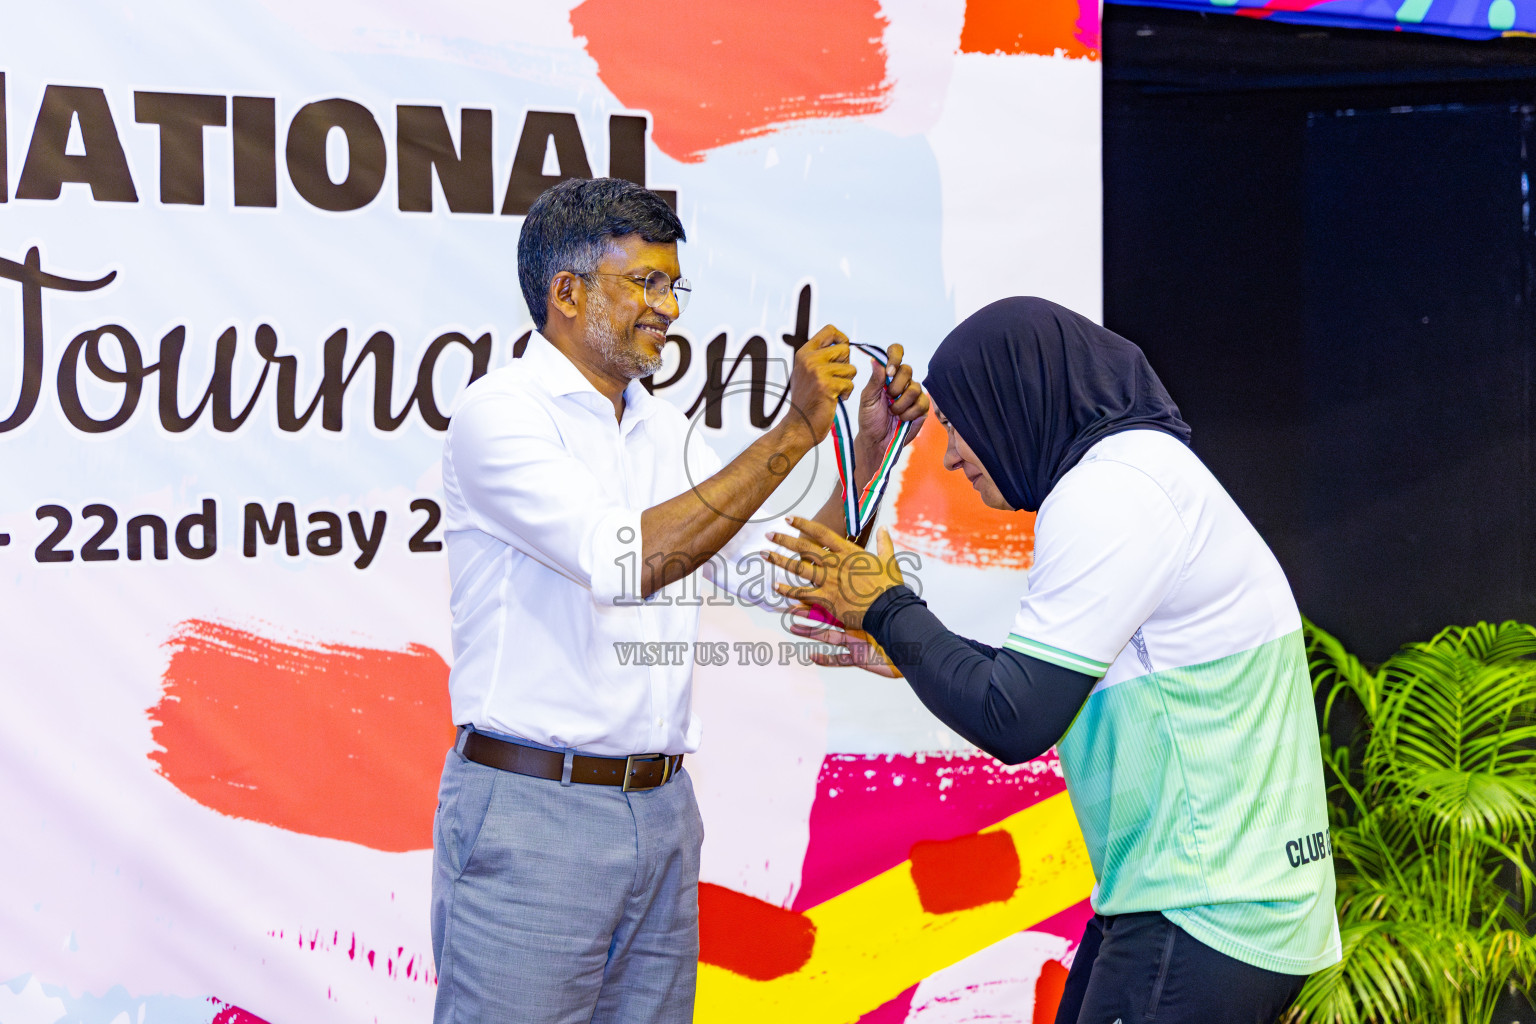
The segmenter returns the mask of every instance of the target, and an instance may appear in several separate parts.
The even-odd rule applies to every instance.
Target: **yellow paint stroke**
[[[922,909],[908,860],[805,912],[817,928],[814,952],[802,970],[766,982],[755,981],[709,964],[700,964],[695,1019],[699,1022],[795,1022],[799,1024],[846,1024],[900,994],[912,985],[978,951],[1082,901],[1094,882],[1090,862],[1066,793],[1051,797],[1003,820],[996,828],[1010,832],[1020,857],[1021,884],[1009,900],[949,914],[929,914]]]

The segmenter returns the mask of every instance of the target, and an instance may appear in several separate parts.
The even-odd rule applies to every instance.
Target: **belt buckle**
[[[621,792],[642,791],[657,788],[667,782],[670,776],[671,760],[666,754],[653,754],[631,755],[626,756],[625,773],[621,788]],[[648,786],[641,790],[636,790],[631,784],[631,779],[634,773],[634,763],[639,762],[650,762],[661,760],[663,767],[663,772],[661,780],[653,786]]]

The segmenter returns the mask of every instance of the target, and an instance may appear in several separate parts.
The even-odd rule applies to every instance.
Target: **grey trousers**
[[[686,769],[658,789],[625,793],[615,786],[571,785],[514,774],[468,761],[455,749],[447,753],[435,822],[431,920],[433,949],[438,978],[434,1024],[586,1024],[592,1022],[691,1024],[698,952],[697,882],[703,827]]]

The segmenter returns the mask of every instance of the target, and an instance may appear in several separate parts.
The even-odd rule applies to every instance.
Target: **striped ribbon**
[[[910,437],[912,424],[907,421],[901,421],[888,444],[875,473],[861,492],[856,491],[853,424],[844,401],[839,400],[834,417],[834,446],[842,491],[845,521],[849,538],[856,538],[874,518],[900,453]],[[853,342],[853,347],[878,360],[883,368],[888,362],[887,352],[876,346]]]

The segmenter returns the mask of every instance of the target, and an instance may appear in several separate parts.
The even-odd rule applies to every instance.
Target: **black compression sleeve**
[[[863,628],[886,651],[925,706],[959,735],[1005,763],[1016,764],[1038,756],[1060,740],[1087,698],[1096,678],[1009,650],[991,648],[951,633],[912,591],[904,586],[885,591],[864,615]]]
[[[989,658],[995,658],[999,650],[975,640],[954,634],[961,640],[979,653]]]

